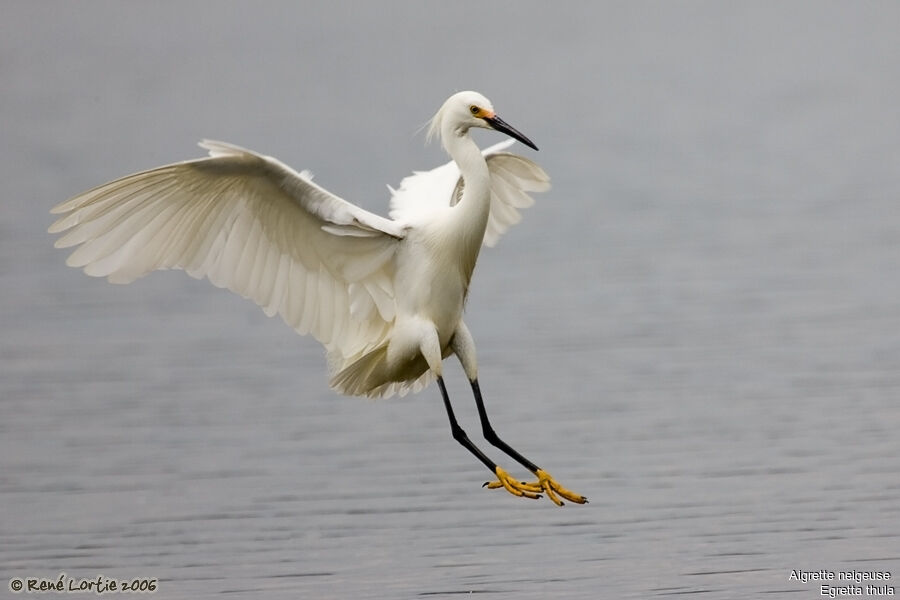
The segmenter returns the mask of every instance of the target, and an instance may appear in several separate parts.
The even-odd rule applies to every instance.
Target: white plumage
[[[442,359],[452,350],[449,344],[460,322],[472,268],[481,243],[492,247],[502,234],[521,218],[518,210],[533,204],[528,193],[549,189],[548,176],[532,161],[503,151],[513,142],[509,139],[477,155],[488,175],[480,182],[481,168],[467,175],[455,161],[405,178],[391,196],[390,220],[362,209],[317,186],[305,171],[298,173],[276,159],[222,142],[202,141],[210,156],[141,172],[94,188],[55,207],[52,212],[64,215],[49,228],[52,233],[65,233],[56,242],[57,248],[77,246],[66,263],[114,283],[128,283],[157,269],[180,269],[253,300],[269,315],[278,314],[300,334],[311,334],[326,347],[334,388],[353,395],[387,396],[421,388],[434,375],[413,336],[423,318],[436,327]],[[462,92],[447,102],[435,122],[476,105],[493,115],[489,102],[474,92]],[[465,169],[475,147],[468,135],[460,136],[450,127],[442,140]],[[482,195],[465,204],[469,187]],[[463,210],[477,218],[454,218]]]
[[[477,92],[460,92],[450,97],[433,118],[428,136],[438,135],[453,160],[433,170],[406,177],[392,194],[389,220],[340,199],[276,159],[221,142],[203,141],[209,156],[131,175],[87,191],[52,209],[62,216],[49,229],[60,234],[56,247],[77,247],[66,263],[115,283],[127,283],[157,269],[180,269],[252,299],[270,316],[278,314],[299,333],[313,335],[327,350],[332,386],[346,394],[384,397],[419,389],[436,377],[450,422],[452,436],[498,476],[488,487],[502,488],[519,497],[538,498],[542,492],[560,506],[562,497],[581,504],[588,499],[561,486],[550,475],[498,438],[489,421],[479,386],[474,342],[462,316],[472,274],[482,245],[492,246],[521,217],[519,210],[533,204],[529,193],[549,189],[548,175],[532,161],[504,151],[512,141],[497,144],[482,153],[468,134],[473,126],[501,131],[537,150],[533,143],[497,116],[488,100]],[[442,376],[442,360],[456,353],[471,384],[485,438],[534,473],[538,480],[530,484],[514,479],[473,444],[456,421]]]

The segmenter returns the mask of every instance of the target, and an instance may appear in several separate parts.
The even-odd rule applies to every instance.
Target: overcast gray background
[[[895,2],[648,3],[436,2],[228,3],[2,2],[0,45],[0,590],[14,577],[157,577],[160,597],[383,598],[446,597],[472,592],[495,598],[637,598],[696,594],[704,598],[819,597],[819,584],[791,581],[791,569],[888,570],[900,577],[900,226],[900,10]],[[340,397],[329,391],[321,348],[241,299],[179,273],[160,273],[121,288],[64,267],[66,253],[52,248],[50,207],[78,192],[130,172],[201,155],[195,141],[208,136],[244,145],[314,171],[319,184],[374,211],[387,212],[387,184],[446,160],[436,145],[425,147],[420,129],[448,94],[477,88],[542,150],[520,150],[546,167],[555,184],[496,248],[482,253],[466,317],[479,345],[482,384],[495,425],[506,439],[592,503],[561,508],[479,488],[490,474],[451,439],[437,389],[383,403]],[[463,375],[452,365],[447,378],[459,418],[472,435],[480,429]],[[501,136],[478,132],[483,145]]]

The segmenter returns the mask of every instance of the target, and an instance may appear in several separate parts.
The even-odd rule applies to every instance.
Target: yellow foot
[[[534,485],[540,486],[550,499],[559,506],[563,505],[557,494],[572,502],[580,504],[584,504],[588,502],[587,498],[567,489],[561,485],[548,473],[542,469],[538,469],[535,473],[539,480]]]
[[[588,502],[587,498],[565,488],[554,479],[545,470],[539,469],[534,473],[539,479],[535,482],[518,482],[497,466],[498,481],[489,482],[484,485],[490,489],[503,487],[515,495],[525,496],[531,498],[540,498],[540,492],[545,492],[552,501],[559,506],[564,505],[559,496],[575,503],[584,504]]]
[[[513,478],[504,470],[498,466],[495,469],[498,480],[490,482],[486,482],[483,487],[487,487],[491,489],[503,488],[513,495],[533,499],[537,499],[541,498],[540,492],[543,490],[540,485],[536,484],[521,482]]]

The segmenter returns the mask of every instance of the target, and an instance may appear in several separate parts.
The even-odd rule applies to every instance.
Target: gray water
[[[0,591],[14,578],[156,578],[156,597],[409,598],[483,594],[489,598],[820,597],[820,582],[791,580],[791,571],[887,571],[900,578],[900,86],[900,10],[894,2],[712,3],[355,3],[5,3],[0,21],[0,308]],[[204,136],[232,141],[314,171],[321,185],[384,215],[388,183],[444,160],[439,147],[423,147],[419,128],[450,93],[468,87],[488,94],[503,117],[532,138],[555,185],[478,265],[466,317],[479,345],[480,376],[494,424],[506,439],[592,503],[561,508],[480,488],[491,474],[452,440],[437,390],[378,403],[336,395],[328,389],[322,349],[240,298],[176,272],[155,274],[123,288],[69,269],[47,233],[50,207],[82,190],[130,172],[202,154],[193,144]],[[477,416],[460,368],[449,365],[448,382],[462,426],[478,434]]]

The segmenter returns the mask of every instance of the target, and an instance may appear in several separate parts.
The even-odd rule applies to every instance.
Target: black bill
[[[530,147],[535,150],[538,150],[537,146],[521,133],[508,124],[496,115],[492,117],[484,117],[484,119],[492,128],[509,136]]]

